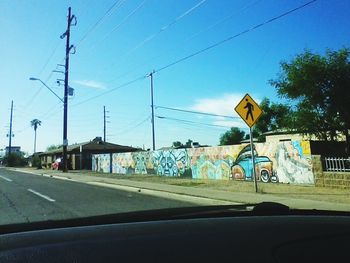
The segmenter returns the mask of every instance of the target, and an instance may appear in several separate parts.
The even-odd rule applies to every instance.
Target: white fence
[[[340,157],[325,157],[324,159],[324,163],[325,171],[348,172],[350,172],[350,157],[346,158]]]

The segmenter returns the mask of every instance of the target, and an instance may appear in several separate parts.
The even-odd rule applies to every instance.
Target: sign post
[[[246,94],[243,98],[238,104],[235,108],[235,110],[238,114],[245,122],[249,127],[250,135],[250,143],[252,162],[252,171],[254,182],[255,188],[255,192],[258,192],[257,181],[257,177],[256,173],[255,164],[254,147],[253,140],[252,127],[256,122],[261,115],[262,111],[257,103],[253,100],[249,94]]]
[[[257,181],[256,174],[255,163],[255,159],[253,143],[253,138],[252,129],[251,127],[249,128],[250,134],[250,142],[251,152],[252,160],[253,174],[255,189],[256,194],[258,192]]]

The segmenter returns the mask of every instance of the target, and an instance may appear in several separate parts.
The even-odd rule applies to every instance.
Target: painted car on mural
[[[250,145],[247,145],[242,149],[233,165],[232,164],[231,173],[232,179],[237,180],[246,180],[248,181],[253,180],[253,176],[252,159]],[[273,164],[271,160],[266,156],[259,156],[254,148],[255,164],[255,169],[258,181],[261,181],[265,183],[270,182],[278,182],[278,178],[275,171],[273,169]]]

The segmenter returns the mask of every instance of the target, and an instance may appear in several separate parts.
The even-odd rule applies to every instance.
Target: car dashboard
[[[269,215],[259,213],[245,212],[238,215],[209,213],[197,213],[192,215],[164,218],[154,218],[154,220],[144,220],[140,218],[134,222],[112,223],[108,220],[94,225],[86,223],[81,225],[61,226],[57,225],[56,228],[31,229],[15,232],[13,228],[3,228],[0,237],[0,262],[294,262],[336,262],[341,260],[348,259],[348,249],[350,242],[350,217],[343,215],[308,213],[285,213]]]

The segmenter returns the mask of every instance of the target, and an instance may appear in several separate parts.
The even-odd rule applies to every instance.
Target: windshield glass
[[[55,220],[168,208],[255,203],[265,201],[280,202],[292,208],[350,211],[350,136],[350,48],[350,2],[303,0],[292,1],[228,0],[114,0],[92,1],[69,0],[45,1],[38,0],[22,1],[0,2],[1,56],[2,125],[0,160],[0,225],[24,222]]]

